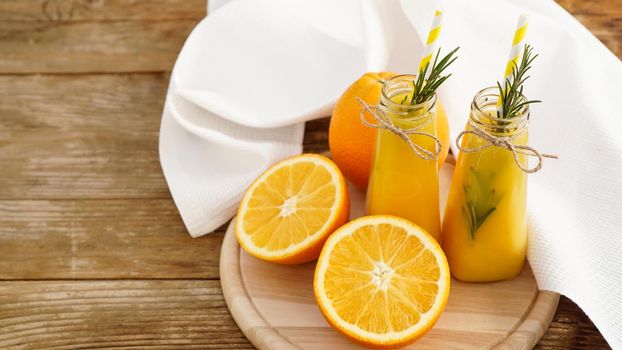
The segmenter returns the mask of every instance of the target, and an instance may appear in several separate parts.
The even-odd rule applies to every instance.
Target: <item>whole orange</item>
[[[398,74],[390,72],[383,72],[379,73],[366,73],[349,87],[336,103],[331,119],[329,129],[329,145],[332,159],[338,166],[346,178],[362,189],[366,189],[369,177],[373,153],[375,145],[376,129],[365,126],[360,121],[361,105],[357,102],[356,97],[360,98],[369,105],[376,105],[379,101],[383,83]],[[449,127],[447,117],[442,105],[437,103],[437,135],[443,146],[438,158],[439,166],[443,164],[449,152]]]

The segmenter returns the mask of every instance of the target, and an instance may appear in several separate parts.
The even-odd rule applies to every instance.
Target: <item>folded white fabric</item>
[[[397,1],[384,5],[378,0],[307,1],[301,0],[237,0],[223,6],[200,23],[189,36],[175,64],[163,114],[160,135],[160,160],[170,190],[189,233],[194,237],[209,233],[223,224],[233,216],[244,191],[256,176],[276,161],[300,153],[305,121],[329,115],[335,101],[348,85],[368,70],[383,70],[389,63],[406,71],[415,66],[403,57],[416,57],[422,46]],[[415,39],[399,46],[401,55],[395,54],[394,49],[398,33],[409,35]]]
[[[445,18],[440,43],[445,52],[460,45],[459,60],[450,69],[454,74],[438,93],[450,119],[452,135],[456,136],[466,122],[472,96],[482,88],[493,85],[502,75],[517,18],[523,12],[531,14],[527,40],[539,54],[526,89],[528,97],[544,101],[531,107],[530,144],[541,151],[560,155],[560,160],[546,160],[542,171],[529,176],[529,260],[540,288],[565,294],[577,302],[594,322],[614,349],[622,349],[622,121],[617,108],[622,98],[622,63],[570,15],[550,0],[494,0],[450,1],[412,0],[400,2],[376,0],[346,1],[234,0],[208,17],[192,32],[176,64],[162,120],[160,145],[161,163],[174,198],[191,235],[197,236],[213,230],[231,217],[245,187],[261,171],[278,159],[300,152],[304,120],[328,115],[333,102],[345,87],[366,70],[390,70],[412,73],[421,53],[420,38],[426,36],[435,7],[443,7]]]
[[[231,123],[210,113],[192,104],[173,94],[169,94],[165,106],[160,132],[160,161],[172,195],[189,233],[195,237],[211,232],[230,219],[235,212],[241,196],[250,183],[262,170],[281,159],[301,152],[301,144],[304,131],[304,124],[298,124],[288,127],[255,130]],[[187,130],[191,128],[197,128],[195,135]]]

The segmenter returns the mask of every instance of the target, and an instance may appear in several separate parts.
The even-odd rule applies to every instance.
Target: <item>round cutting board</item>
[[[221,251],[220,272],[223,293],[227,304],[237,324],[249,340],[260,350],[303,349],[316,350],[366,349],[353,343],[330,328],[320,313],[313,296],[312,285],[315,262],[290,266],[264,262],[249,255],[241,249],[235,238],[233,221],[228,227]],[[416,342],[403,349],[532,349],[548,327],[558,305],[559,295],[551,292],[539,291],[531,269],[526,264],[521,274],[513,280],[491,283],[463,283],[452,279],[450,294],[446,308],[432,330]],[[351,218],[361,216],[363,212],[364,194],[351,187]],[[444,207],[452,171],[452,165],[443,166],[440,179],[441,209]]]

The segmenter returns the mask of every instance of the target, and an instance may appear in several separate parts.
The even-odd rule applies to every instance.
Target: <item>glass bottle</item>
[[[377,133],[375,149],[367,192],[366,207],[368,214],[389,214],[399,216],[409,220],[420,226],[438,240],[440,239],[440,221],[437,158],[425,159],[421,158],[404,139],[389,130],[380,128]],[[409,104],[413,91],[413,82],[417,77],[413,75],[398,75],[388,81],[383,85],[378,109],[396,126],[404,130],[415,129],[420,132],[424,132],[436,137],[436,94],[427,101],[414,105]],[[436,142],[429,136],[410,134],[409,138],[413,143],[429,151],[435,151]]]
[[[452,180],[443,222],[443,248],[448,260],[452,274],[456,278],[463,281],[480,282],[495,281],[513,278],[520,273],[525,259],[527,241],[526,212],[527,174],[519,168],[512,152],[506,148],[491,145],[488,141],[478,135],[468,133],[463,135],[461,143],[462,150],[457,161]],[[496,105],[498,98],[498,87],[489,87],[476,94],[472,102],[467,131],[476,128],[494,137],[505,138],[515,145],[528,145],[528,136],[529,106],[525,105],[515,117],[507,119],[496,118]],[[524,168],[528,165],[526,155],[518,154],[518,160]]]

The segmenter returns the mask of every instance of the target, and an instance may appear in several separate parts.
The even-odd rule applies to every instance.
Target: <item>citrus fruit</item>
[[[321,312],[331,326],[349,338],[365,345],[378,348],[390,348],[405,345],[414,341],[431,329],[446,305],[450,284],[450,273],[446,258],[436,240],[422,229],[409,221],[395,216],[378,215],[358,218],[343,226],[333,233],[326,242],[317,263],[314,279],[314,293]]]
[[[249,254],[264,260],[288,264],[307,262],[317,258],[326,239],[333,231],[345,223],[349,216],[349,199],[344,179],[336,165],[324,156],[312,154],[304,154],[281,161],[272,166],[255,180],[244,194],[238,212],[235,225],[236,236],[239,243]]]
[[[331,153],[331,157],[346,177],[361,189],[365,189],[368,182],[375,142],[376,129],[364,126],[360,121],[361,106],[356,100],[357,96],[370,105],[376,105],[379,101],[383,83],[397,74],[389,72],[380,73],[366,73],[349,87],[338,100],[333,111],[329,128],[329,145]],[[449,127],[447,117],[440,101],[437,105],[437,135],[443,146],[441,153],[438,158],[439,166],[443,164],[449,152]]]

